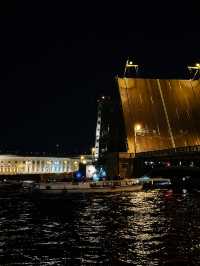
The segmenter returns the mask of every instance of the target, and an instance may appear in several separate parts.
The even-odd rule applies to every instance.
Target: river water
[[[0,199],[0,265],[126,265],[200,265],[200,195],[196,193],[187,193],[187,191],[176,193],[170,190],[155,190],[146,192],[130,192],[107,194],[83,194],[68,196],[64,198],[34,199],[18,195],[3,195]]]

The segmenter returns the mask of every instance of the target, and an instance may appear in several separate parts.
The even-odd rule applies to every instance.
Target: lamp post
[[[134,127],[134,135],[135,149],[135,155],[136,157],[137,147],[137,132],[141,130],[142,126],[141,128],[141,124],[135,124]]]
[[[133,68],[135,69],[136,74],[137,74],[139,66],[140,65],[136,64],[132,61],[128,59],[126,62],[124,72],[124,76],[125,78],[128,69]]]
[[[199,75],[200,77],[200,63],[196,63],[195,66],[188,66],[188,70],[189,70],[191,76],[193,73],[192,79],[194,80],[196,77],[197,76]]]
[[[80,162],[82,163],[85,158],[82,154],[80,157]]]

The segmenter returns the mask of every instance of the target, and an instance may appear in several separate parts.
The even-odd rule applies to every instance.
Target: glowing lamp
[[[141,125],[140,124],[136,124],[135,127],[136,132],[137,131],[141,130]]]

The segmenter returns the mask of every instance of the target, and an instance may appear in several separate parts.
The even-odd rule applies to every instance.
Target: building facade
[[[4,175],[27,174],[33,174],[54,173],[68,173],[76,171],[79,169],[79,164],[81,161],[81,157],[71,158],[49,157],[35,157],[25,156],[5,155],[0,155],[0,175]]]

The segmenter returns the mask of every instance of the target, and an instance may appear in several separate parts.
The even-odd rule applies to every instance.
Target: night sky
[[[114,87],[114,77],[121,74],[127,57],[134,57],[142,67],[144,75],[154,75],[184,76],[186,66],[200,60],[200,48],[199,17],[198,7],[193,5],[178,6],[171,4],[158,6],[143,2],[126,6],[125,4],[101,5],[97,2],[92,4],[75,2],[70,4],[65,1],[15,1],[5,1],[0,7],[1,38],[0,43],[0,87],[1,91],[0,114],[0,152],[10,151],[31,152],[55,152],[57,143],[60,153],[80,153],[87,152],[94,144],[96,121],[96,98],[102,94],[110,95]]]

